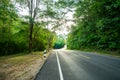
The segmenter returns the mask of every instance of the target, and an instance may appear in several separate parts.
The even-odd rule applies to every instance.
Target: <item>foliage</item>
[[[13,45],[15,44],[13,40],[12,39],[12,30],[11,32],[13,24],[17,17],[16,11],[14,5],[9,1],[11,0],[1,0],[0,3],[1,4],[0,7],[0,51],[2,54],[0,54],[0,55],[4,55],[3,54],[3,53],[6,54],[9,53],[7,52],[12,53],[12,48],[16,47]]]
[[[0,56],[6,55],[17,54],[22,52],[26,52],[27,51],[28,53],[29,45],[29,26],[28,28],[29,22],[27,22],[27,20],[20,17],[18,15],[16,8],[12,3],[10,0],[1,0],[0,3],[1,4],[0,7]],[[52,48],[53,45],[54,39],[54,34],[56,33],[54,33],[51,35],[51,33],[52,32],[47,29],[43,28],[45,26],[44,23],[36,22],[38,23],[34,22],[33,34],[32,35],[33,45],[32,47],[34,51],[38,51],[43,50],[45,49],[48,43],[47,38],[48,36],[52,35],[51,36],[50,44]]]
[[[77,25],[75,26],[74,27],[68,37],[68,48],[73,49],[90,48],[104,49],[109,50],[120,50],[120,23],[119,25],[120,19],[120,13],[119,15],[120,8],[120,4],[119,0],[113,0],[115,1],[109,0],[100,0],[102,1],[94,0],[81,0],[83,1],[79,1],[76,5],[77,9],[76,10],[75,17],[77,20]]]
[[[65,41],[63,37],[59,35],[56,39],[56,40],[54,44],[54,48],[56,49],[63,48],[65,44]]]
[[[36,36],[36,37],[34,37],[33,47],[34,51],[42,51],[42,50],[45,50],[47,48],[48,40],[47,39],[48,39],[48,37],[51,35],[51,38],[49,43],[50,44],[50,48],[52,48],[54,42],[54,36],[56,36],[54,35],[55,33],[51,33],[48,29],[45,28],[42,28],[42,27],[37,27],[37,26],[34,28],[34,35],[36,32],[35,31],[38,30],[38,28],[39,28],[39,30]],[[52,35],[51,34],[52,34]]]

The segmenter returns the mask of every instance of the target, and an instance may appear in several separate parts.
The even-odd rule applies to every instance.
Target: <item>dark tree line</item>
[[[56,39],[54,44],[54,48],[57,49],[63,48],[65,44],[65,40],[63,36],[59,35]]]

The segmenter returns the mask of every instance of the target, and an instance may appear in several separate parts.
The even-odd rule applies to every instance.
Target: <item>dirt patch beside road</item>
[[[0,57],[0,80],[33,80],[35,76],[43,64],[45,60],[43,57],[43,53],[41,52],[33,52],[32,54],[20,55],[10,56]]]

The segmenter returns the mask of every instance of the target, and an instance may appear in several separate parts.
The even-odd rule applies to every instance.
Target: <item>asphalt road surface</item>
[[[86,52],[79,51],[67,50],[54,50],[50,55],[40,71],[38,73],[36,76],[35,80],[120,80],[120,59],[118,58],[113,57],[105,55],[98,54]]]

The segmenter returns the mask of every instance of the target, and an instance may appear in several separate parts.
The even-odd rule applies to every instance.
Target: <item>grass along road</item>
[[[42,56],[43,56],[42,52],[34,52],[31,54],[26,54],[16,55],[8,56],[0,57],[0,80],[32,80],[35,76],[37,72],[40,68],[41,65],[43,64],[44,60]]]

